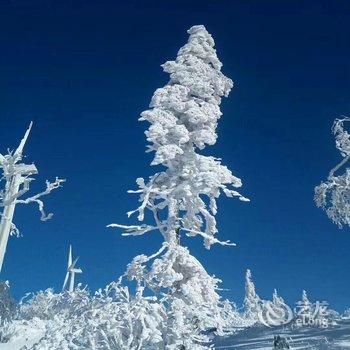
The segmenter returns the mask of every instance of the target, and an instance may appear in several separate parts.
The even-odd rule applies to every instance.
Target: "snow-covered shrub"
[[[51,288],[44,291],[40,291],[35,294],[29,294],[21,300],[18,310],[18,318],[20,319],[29,320],[34,318],[38,318],[44,320],[50,320],[59,315],[63,318],[68,318],[72,315],[81,313],[89,306],[90,300],[89,292],[84,288],[83,290],[79,284],[74,292],[67,292],[55,293]]]
[[[162,326],[165,313],[161,305],[154,297],[144,297],[142,288],[138,289],[135,296],[131,296],[127,287],[122,285],[120,281],[111,283],[104,290],[100,290],[91,298],[89,303],[85,303],[85,308],[77,308],[70,304],[71,312],[67,313],[62,307],[58,308],[59,312],[47,323],[45,336],[34,346],[33,350],[60,349],[89,349],[93,350],[104,349],[132,350],[141,349],[149,350],[154,349],[162,349]]]

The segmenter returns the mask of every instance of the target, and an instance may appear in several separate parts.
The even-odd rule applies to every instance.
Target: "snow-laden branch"
[[[314,199],[317,206],[323,208],[326,212],[329,218],[341,228],[344,225],[350,225],[350,170],[347,166],[343,175],[335,175],[336,172],[346,165],[350,158],[350,135],[344,128],[344,123],[350,121],[350,118],[346,118],[340,119],[336,119],[331,130],[335,136],[336,146],[344,159],[334,167],[329,173],[327,180],[315,187],[315,194]]]
[[[29,197],[25,199],[19,199],[30,190],[30,183],[35,179],[31,176],[36,174],[37,170],[34,164],[27,165],[25,164],[19,163],[23,157],[23,151],[33,125],[32,121],[25,133],[25,134],[16,150],[5,155],[0,154],[0,167],[2,170],[2,179],[6,180],[5,187],[0,193],[0,206],[4,207],[12,205],[21,204],[37,203],[41,216],[42,221],[48,220],[52,217],[52,213],[46,215],[44,209],[44,204],[41,199],[41,197],[46,196],[54,190],[61,186],[61,184],[66,181],[63,179],[56,178],[54,182],[46,181],[46,189],[38,194]]]
[[[19,230],[14,223],[11,223],[10,237],[11,236],[13,236],[20,237],[21,235]]]
[[[56,177],[55,181],[54,182],[50,182],[46,179],[46,189],[43,191],[35,195],[25,199],[18,199],[14,202],[17,204],[22,204],[37,203],[39,211],[40,211],[41,215],[41,220],[44,221],[51,219],[53,215],[53,213],[46,214],[44,210],[44,204],[42,200],[40,198],[47,195],[57,188],[61,187],[61,184],[67,180],[63,179],[60,179]]]
[[[149,203],[149,201],[152,191],[153,183],[153,179],[146,185],[143,178],[138,178],[135,182],[139,185],[140,189],[135,191],[133,190],[128,190],[128,193],[140,193],[141,195],[140,199],[141,203],[141,204],[136,210],[130,211],[127,214],[128,218],[129,217],[136,212],[139,212],[138,217],[137,217],[139,221],[143,221],[144,217],[144,212],[146,208]]]
[[[333,124],[332,129],[333,134],[335,135],[336,145],[344,159],[332,169],[331,170],[329,174],[328,178],[332,178],[334,176],[335,172],[339,170],[340,168],[346,164],[350,157],[350,136],[348,132],[344,129],[344,122],[349,122],[350,118],[345,117],[342,119],[336,119]]]
[[[125,232],[121,235],[126,236],[135,236],[142,235],[148,232],[160,229],[156,226],[144,225],[126,225],[114,224],[110,224],[106,226],[109,228],[120,228],[125,230]]]
[[[185,228],[182,228],[182,230],[190,233],[191,235],[189,236],[198,235],[204,238],[205,241],[209,248],[210,248],[211,245],[216,243],[225,246],[236,246],[236,244],[228,240],[226,241],[221,241],[210,235],[206,233],[194,230],[190,230]]]
[[[331,170],[329,174],[328,179],[331,179],[334,175],[336,171],[337,171],[347,163],[350,158],[350,155],[347,155],[343,160],[332,169]]]

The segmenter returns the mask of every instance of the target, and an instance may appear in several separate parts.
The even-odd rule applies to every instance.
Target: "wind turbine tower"
[[[74,290],[75,273],[82,273],[82,271],[80,268],[76,268],[75,266],[79,258],[80,257],[76,258],[73,262],[72,253],[72,246],[70,245],[69,249],[68,262],[67,267],[67,271],[63,285],[62,291],[63,290],[67,290],[67,286],[69,285],[68,291],[71,292],[75,291]]]

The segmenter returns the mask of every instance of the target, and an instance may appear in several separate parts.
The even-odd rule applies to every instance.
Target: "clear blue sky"
[[[243,297],[245,268],[251,268],[259,294],[264,298],[270,297],[274,287],[292,305],[306,288],[312,299],[327,300],[338,310],[350,305],[350,229],[339,230],[313,202],[313,189],[339,160],[330,129],[334,118],[350,112],[350,51],[349,42],[350,3],[346,1],[161,1],[53,1],[1,0],[0,5],[0,152],[17,145],[31,119],[35,124],[26,151],[28,162],[34,161],[40,172],[33,189],[39,190],[45,178],[66,177],[68,182],[46,200],[47,209],[56,213],[50,222],[41,223],[35,206],[17,207],[14,220],[23,233],[23,238],[11,238],[1,279],[10,279],[16,297],[51,286],[60,290],[65,272],[68,246],[71,242],[85,273],[77,279],[94,290],[117,278],[136,254],[154,252],[162,242],[157,234],[123,239],[118,232],[104,227],[111,222],[129,223],[125,213],[137,206],[137,198],[126,193],[137,177],[150,175],[153,170],[148,165],[152,156],[145,154],[144,124],[137,122],[139,113],[147,107],[154,90],[167,82],[168,76],[161,71],[160,64],[176,57],[177,50],[187,41],[186,29],[195,24],[204,24],[215,39],[219,57],[224,64],[223,72],[237,83],[235,88],[222,105],[224,115],[218,127],[219,142],[207,152],[221,158],[245,184],[241,192],[252,199],[250,204],[224,198],[219,201],[219,238],[233,240],[239,245],[235,248],[216,246],[208,253],[198,239],[184,241],[210,272],[223,279],[224,295],[240,304]]]

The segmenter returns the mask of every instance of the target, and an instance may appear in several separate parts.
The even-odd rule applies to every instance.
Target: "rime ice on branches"
[[[237,177],[217,158],[199,154],[206,146],[215,144],[217,139],[216,128],[221,115],[220,106],[222,97],[227,97],[233,85],[232,81],[221,72],[222,65],[217,56],[213,38],[201,24],[190,28],[188,42],[179,51],[175,61],[169,61],[162,65],[164,71],[170,74],[170,80],[165,86],[156,90],[151,100],[149,109],[141,113],[140,121],[147,121],[150,125],[145,132],[148,142],[147,151],[155,154],[150,165],[161,166],[163,170],[152,175],[148,180],[141,178],[136,180],[139,189],[128,191],[139,195],[140,206],[135,210],[129,212],[128,217],[136,213],[138,221],[143,222],[147,210],[151,215],[155,223],[130,225],[112,224],[108,227],[124,228],[124,235],[141,235],[157,230],[164,236],[164,242],[159,251],[151,256],[142,255],[136,256],[128,266],[126,277],[137,282],[139,294],[146,287],[153,292],[166,311],[163,323],[163,342],[159,347],[171,350],[180,348],[197,349],[208,349],[208,329],[215,329],[218,334],[222,334],[227,319],[233,319],[233,309],[229,309],[217,293],[219,280],[209,275],[199,261],[189,253],[188,249],[179,244],[182,235],[203,237],[205,248],[210,248],[214,244],[231,245],[230,241],[221,241],[216,238],[217,228],[215,216],[217,212],[216,200],[222,192],[229,197],[237,197],[243,201],[249,201],[236,190],[242,185],[241,180]]]
[[[148,121],[150,125],[146,132],[149,152],[155,152],[151,165],[163,165],[165,170],[154,174],[147,181],[142,178],[136,179],[140,189],[128,192],[139,194],[141,205],[135,210],[128,213],[129,216],[137,212],[139,221],[143,221],[145,209],[151,211],[155,220],[155,225],[141,225],[127,226],[114,224],[110,226],[125,228],[128,235],[140,235],[153,230],[159,230],[167,243],[173,244],[179,241],[181,233],[191,236],[202,236],[208,250],[213,243],[230,244],[216,239],[217,228],[215,216],[217,211],[216,200],[222,192],[229,197],[237,196],[241,200],[248,200],[236,191],[243,183],[217,158],[199,154],[197,150],[202,150],[208,145],[214,145],[217,139],[216,126],[222,114],[220,110],[221,97],[228,95],[233,85],[232,81],[221,72],[222,65],[217,56],[212,37],[202,25],[191,27],[188,32],[190,36],[187,44],[180,49],[175,61],[169,61],[162,65],[164,71],[170,74],[170,80],[167,85],[156,90],[152,98],[149,109],[141,113],[140,121]]]
[[[336,146],[344,159],[332,169],[329,174],[327,180],[323,182],[315,188],[315,196],[314,198],[317,206],[325,210],[330,219],[341,228],[344,225],[350,225],[350,170],[347,166],[343,175],[335,175],[336,172],[346,165],[350,157],[350,135],[344,128],[344,122],[349,122],[350,118],[345,118],[341,119],[336,119],[333,125],[332,130],[335,136]]]

